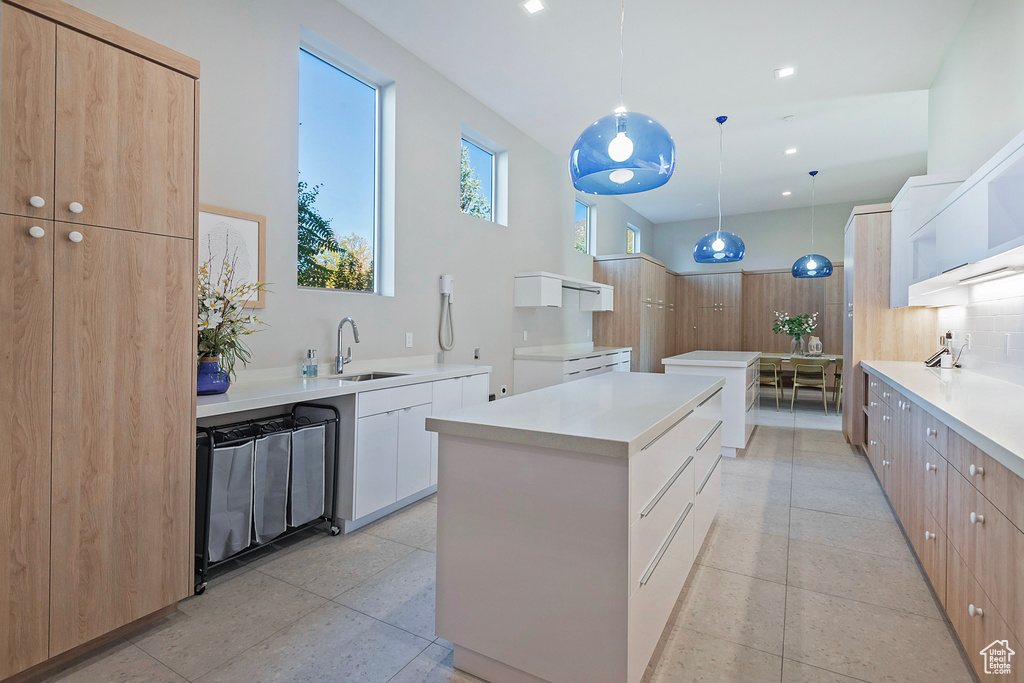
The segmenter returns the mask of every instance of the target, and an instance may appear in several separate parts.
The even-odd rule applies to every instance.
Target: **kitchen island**
[[[635,683],[641,679],[716,512],[720,496],[722,378],[612,372],[427,419],[427,429],[439,433],[439,471],[436,602],[436,634],[453,642],[455,666],[493,683],[529,681]]]
[[[679,374],[704,377],[725,377],[723,396],[722,454],[727,457],[735,457],[740,450],[744,449],[756,425],[759,411],[759,384],[758,377],[761,352],[695,351],[662,359],[666,374]]]

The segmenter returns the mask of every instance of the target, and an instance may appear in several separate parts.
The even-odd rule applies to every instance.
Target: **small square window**
[[[633,226],[627,223],[626,234],[626,253],[630,254],[639,253],[640,251],[640,238],[639,231]]]
[[[494,193],[495,155],[463,137],[461,147],[461,161],[460,165],[461,177],[461,210],[465,213],[490,221],[494,221]]]
[[[591,207],[578,200],[575,202],[574,225],[574,249],[582,253],[590,253],[591,225]]]

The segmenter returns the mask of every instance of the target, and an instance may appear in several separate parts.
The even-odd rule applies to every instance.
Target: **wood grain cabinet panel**
[[[52,459],[50,650],[51,657],[187,597],[191,578],[190,503],[194,383],[193,247],[190,240],[98,227],[57,224],[54,248],[54,328],[53,357],[59,368],[53,383],[53,414],[60,416],[62,429],[54,429]],[[76,230],[84,237],[78,244],[68,238]]]
[[[188,238],[192,239],[194,206],[193,181],[195,83],[191,78],[75,31],[58,26],[56,58],[56,158],[55,216],[56,220]],[[81,205],[81,213],[71,211],[72,202]]]
[[[948,431],[948,461],[976,488],[1018,528],[1024,528],[1024,480],[955,432]]]
[[[4,3],[0,8],[0,129],[0,213],[48,219],[53,217],[54,149],[54,129],[55,107],[54,99],[56,26],[51,22]],[[29,201],[34,196],[42,198],[46,205],[35,208]]]
[[[50,418],[51,372],[53,223],[28,218],[0,215],[0,392],[5,406],[0,412],[0,430],[4,443],[0,460],[0,680],[47,659],[48,628],[51,422]],[[34,226],[45,231],[39,238],[31,236],[28,231]]]
[[[946,606],[946,561],[947,543],[946,536],[933,516],[925,510],[919,520],[913,532],[917,537],[915,548],[931,584],[941,603]]]

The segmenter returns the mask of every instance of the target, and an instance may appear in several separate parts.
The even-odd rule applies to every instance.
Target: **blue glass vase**
[[[230,379],[228,373],[221,370],[217,357],[208,357],[200,359],[197,375],[197,395],[212,395],[226,393],[230,385]]]

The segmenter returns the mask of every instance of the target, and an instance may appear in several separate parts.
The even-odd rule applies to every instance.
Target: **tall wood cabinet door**
[[[57,224],[54,237],[54,312],[53,357],[55,368],[52,396],[54,421],[52,454],[50,656],[55,655],[176,602],[190,594],[192,553],[190,519],[191,463],[194,456],[194,383],[195,349],[193,243],[189,240],[105,228]]]
[[[742,303],[742,273],[725,273],[717,274],[717,287],[719,294],[719,303],[726,307],[740,307]]]
[[[188,77],[64,27],[57,28],[56,145],[55,219],[64,221],[187,238],[193,235],[193,181],[195,81]]]
[[[42,218],[53,218],[54,146],[54,87],[56,24],[4,3],[0,8],[0,130],[0,213]],[[46,203],[38,208],[29,201],[35,197]]]
[[[719,339],[718,338],[718,324],[720,314],[716,308],[702,307],[697,310],[697,323],[696,338],[697,350],[718,350]]]
[[[728,351],[742,351],[742,323],[741,308],[737,306],[728,306],[719,310],[717,325],[719,337],[719,350]]]
[[[53,260],[53,225],[49,222],[26,218],[0,215],[0,393],[6,407],[0,411],[0,429],[4,444],[0,460],[0,679],[6,678],[46,659],[49,610],[50,495],[51,365]]]

